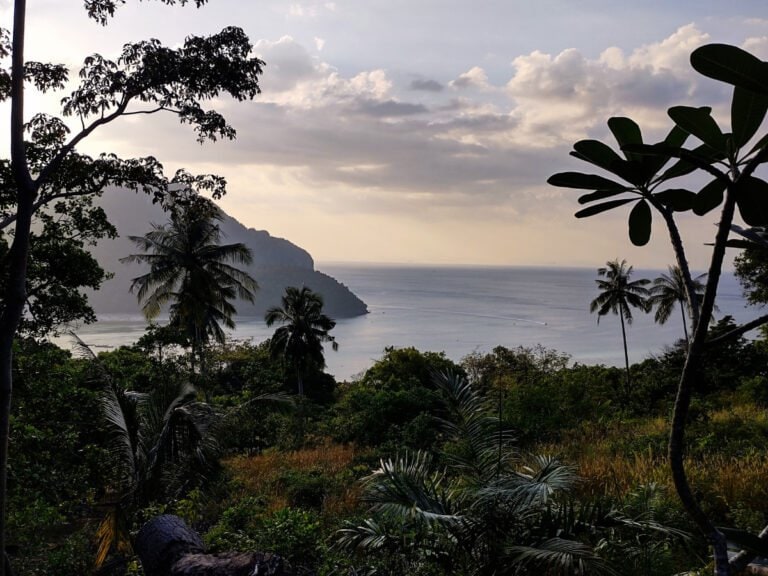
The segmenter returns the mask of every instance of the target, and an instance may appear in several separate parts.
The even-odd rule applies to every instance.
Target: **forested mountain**
[[[367,313],[367,306],[345,286],[326,274],[315,270],[313,258],[307,251],[284,239],[271,236],[267,231],[248,228],[227,214],[221,226],[225,243],[241,242],[247,245],[253,252],[253,264],[246,269],[257,281],[260,287],[254,304],[241,301],[237,304],[238,314],[245,316],[262,316],[268,308],[278,305],[286,286],[306,286],[323,296],[325,303],[324,310],[334,318],[352,317]],[[140,266],[120,263],[119,259],[137,251],[127,236],[141,236],[151,229],[150,223],[163,224],[168,219],[159,206],[152,204],[150,197],[125,190],[108,190],[100,201],[110,220],[117,228],[119,237],[113,240],[103,240],[91,250],[102,266],[115,275],[99,291],[88,294],[96,314],[139,314],[139,308],[135,296],[129,293],[131,279],[144,272]]]

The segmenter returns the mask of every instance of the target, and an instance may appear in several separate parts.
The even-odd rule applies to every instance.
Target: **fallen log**
[[[241,553],[206,554],[204,545],[200,536],[179,517],[172,515],[161,515],[147,522],[141,529],[136,539],[134,548],[139,557],[146,576],[296,576],[296,571],[279,555],[259,552]]]

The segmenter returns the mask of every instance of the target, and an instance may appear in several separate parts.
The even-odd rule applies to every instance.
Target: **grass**
[[[358,505],[359,489],[354,477],[356,471],[355,460],[359,455],[358,451],[351,445],[330,444],[289,452],[268,451],[256,456],[238,456],[225,460],[223,464],[232,476],[235,485],[241,487],[244,493],[265,497],[268,510],[276,510],[290,506],[287,479],[292,475],[306,478],[319,477],[330,489],[323,495],[321,512],[324,517],[338,517],[353,513]]]
[[[689,427],[689,454],[686,460],[686,470],[692,487],[706,507],[722,519],[728,519],[732,509],[746,509],[768,516],[768,461],[763,450],[768,433],[768,411],[751,404],[734,404],[708,411]],[[586,495],[603,495],[622,498],[641,485],[653,482],[667,488],[669,494],[675,494],[666,454],[669,423],[667,418],[655,417],[604,424],[584,423],[580,429],[564,436],[560,442],[537,445],[533,451],[555,454],[577,466],[583,481],[579,491]]]

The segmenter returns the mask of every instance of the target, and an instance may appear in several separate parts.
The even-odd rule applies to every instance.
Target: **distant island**
[[[246,269],[257,281],[260,287],[253,304],[243,301],[236,303],[238,315],[246,317],[263,316],[267,309],[280,303],[280,299],[286,286],[307,286],[324,297],[324,311],[333,318],[350,318],[368,313],[367,305],[347,287],[328,275],[315,270],[313,257],[305,250],[284,239],[272,237],[267,231],[248,228],[227,214],[221,225],[224,241],[228,243],[240,242],[248,246],[253,252],[253,263]],[[137,251],[127,236],[141,236],[150,230],[150,223],[164,224],[168,219],[160,207],[152,203],[148,196],[126,190],[109,189],[99,201],[119,233],[119,238],[102,240],[90,251],[106,270],[114,274],[100,289],[89,293],[89,299],[97,315],[114,314],[139,314],[140,310],[135,296],[129,293],[131,280],[145,271],[139,266],[120,263],[119,259]]]

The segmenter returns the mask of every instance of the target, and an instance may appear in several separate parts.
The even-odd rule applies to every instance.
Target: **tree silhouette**
[[[165,304],[170,303],[170,325],[186,335],[192,349],[193,365],[196,356],[202,366],[203,358],[202,350],[211,338],[222,344],[225,340],[224,327],[232,329],[235,325],[233,318],[236,310],[232,302],[236,297],[252,302],[257,285],[252,277],[229,263],[250,265],[251,259],[250,249],[242,243],[222,245],[219,224],[224,214],[213,203],[201,197],[193,197],[175,204],[171,212],[170,221],[164,225],[153,225],[153,229],[143,236],[128,237],[145,253],[127,256],[120,261],[149,264],[150,271],[132,280],[131,291],[135,290],[147,320],[155,319]]]
[[[689,340],[686,312],[688,313],[688,317],[692,317],[691,306],[688,301],[684,276],[679,266],[668,266],[669,274],[662,274],[653,281],[649,293],[648,304],[650,308],[657,308],[653,319],[660,324],[665,324],[670,317],[675,306],[679,305],[681,313],[686,344]],[[706,273],[691,279],[698,303],[703,298],[705,285],[703,281],[706,277]]]
[[[70,76],[66,65],[25,61],[26,0],[13,0],[13,33],[0,29],[0,101],[10,102],[10,160],[0,160],[0,233],[13,227],[13,240],[1,264],[6,281],[0,294],[0,553],[5,552],[5,522],[8,443],[13,383],[12,373],[13,343],[24,311],[35,215],[44,207],[98,195],[109,184],[148,192],[161,202],[168,194],[171,183],[185,189],[205,189],[218,196],[224,193],[224,179],[208,175],[194,176],[180,169],[172,178],[164,176],[162,166],[155,158],[123,159],[108,153],[95,158],[77,152],[77,148],[96,131],[126,115],[170,112],[195,130],[198,141],[235,138],[235,131],[217,111],[204,108],[204,103],[225,95],[239,101],[253,98],[260,91],[258,81],[264,63],[251,55],[252,45],[243,30],[232,26],[210,36],[188,36],[181,45],[170,49],[155,39],[125,44],[119,57],[114,61],[95,53],[85,58],[79,74],[79,82],[70,95],[62,99],[62,117],[25,111],[25,92],[28,85],[43,93],[64,89]],[[104,25],[124,3],[113,0],[85,0],[87,15]],[[165,4],[187,4],[186,0],[159,0]],[[9,573],[3,560],[0,564],[0,576]],[[62,118],[74,117],[73,130]],[[197,8],[205,4],[207,0],[194,0]]]
[[[323,301],[322,296],[305,287],[287,287],[282,299],[282,307],[274,307],[268,310],[265,316],[265,323],[270,327],[276,323],[283,324],[275,332],[270,342],[270,353],[275,357],[281,357],[288,363],[293,365],[296,371],[298,392],[301,397],[304,393],[303,376],[308,367],[313,366],[321,369],[325,367],[323,342],[330,342],[334,351],[338,350],[338,344],[329,333],[335,326],[335,321],[322,313]]]
[[[768,555],[768,526],[756,536],[746,531],[727,531],[716,526],[707,510],[703,509],[686,472],[686,432],[693,393],[706,381],[705,368],[710,349],[738,339],[747,332],[768,323],[768,314],[763,315],[714,338],[709,338],[709,328],[727,247],[745,248],[744,238],[763,246],[762,232],[768,224],[768,181],[760,177],[760,169],[768,160],[768,135],[759,131],[768,112],[768,63],[738,47],[721,44],[708,44],[695,48],[689,62],[698,73],[732,87],[729,125],[723,129],[709,107],[673,106],[666,112],[675,125],[663,142],[645,144],[639,125],[629,118],[615,117],[607,121],[623,157],[605,143],[592,139],[575,142],[571,155],[610,175],[564,172],[556,174],[547,179],[550,184],[586,191],[579,199],[580,204],[590,204],[575,214],[582,219],[632,204],[628,219],[630,240],[637,246],[645,245],[651,237],[653,214],[659,215],[665,224],[676,259],[684,277],[689,303],[697,300],[690,272],[689,261],[676,220],[677,212],[689,212],[702,216],[719,209],[717,229],[713,239],[705,292],[700,305],[692,305],[692,334],[678,385],[670,429],[668,452],[673,482],[683,507],[711,545],[715,575],[726,576],[741,572],[756,555]],[[692,173],[708,179],[703,186],[694,177],[691,190],[669,182]],[[738,554],[728,557],[731,542],[743,547]],[[683,147],[690,135],[698,141],[694,147]],[[744,229],[734,221],[737,213],[749,228]],[[743,238],[730,238],[731,231]]]
[[[596,279],[601,294],[590,303],[590,312],[597,312],[599,324],[600,317],[606,315],[610,312],[619,315],[621,324],[626,372],[627,392],[629,391],[631,383],[625,323],[630,325],[633,321],[632,308],[638,308],[644,311],[648,310],[647,298],[650,292],[644,287],[650,282],[647,278],[630,282],[630,277],[633,271],[633,266],[627,266],[626,260],[620,261],[616,260],[606,262],[606,267],[598,268],[598,275],[606,279]]]

